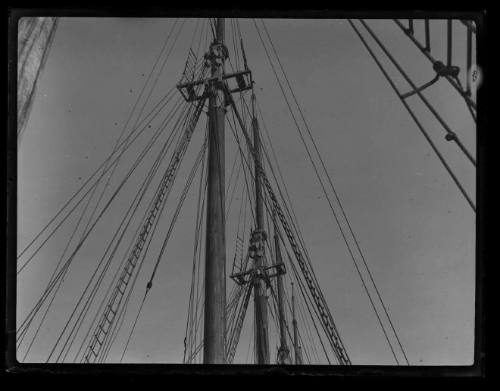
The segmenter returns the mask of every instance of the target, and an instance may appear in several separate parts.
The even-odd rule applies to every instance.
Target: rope
[[[122,363],[123,358],[126,351],[136,326],[137,322],[142,310],[144,304],[148,293],[150,289],[147,287],[144,295],[135,318],[133,325],[126,342],[124,349],[120,358],[120,363]]]
[[[139,120],[139,117],[136,122],[136,125]],[[66,268],[64,272],[68,271],[67,270]],[[166,61],[164,61],[164,64],[162,65],[164,65]],[[146,105],[143,105],[143,109],[144,107]],[[94,191],[96,189],[94,186]],[[41,299],[44,300],[44,298]],[[174,44],[175,46],[175,41]],[[88,311],[88,306],[87,309]],[[182,27],[182,26],[181,25],[181,27]],[[180,33],[180,30],[179,31]],[[172,47],[173,47],[173,46],[172,45]],[[167,56],[167,58],[168,58],[168,57]],[[146,102],[145,101],[145,103],[146,103]],[[153,108],[153,110],[154,110],[154,109]],[[115,165],[115,167],[116,167],[116,166]],[[102,195],[102,194],[101,193],[101,195]],[[90,220],[89,221],[90,223]],[[96,221],[97,221],[97,220],[96,219]],[[69,265],[68,264],[68,266],[69,266]],[[36,312],[35,313],[36,315]],[[31,321],[31,320],[30,319],[30,321]]]
[[[334,186],[323,159],[321,155],[302,111],[284,70],[280,60],[266,26],[263,20],[261,20],[267,36],[270,42],[283,74],[287,83],[305,126],[320,161],[323,169],[326,175],[341,211],[344,218],[347,223],[350,233],[355,243],[356,247],[362,258],[363,263],[369,275],[370,280],[374,287],[378,298],[381,304],[392,329],[408,365],[409,363],[404,349],[390,317],[388,311],[374,280],[358,241],[347,216],[345,210]]]
[[[172,184],[179,167],[179,164],[183,157],[195,126],[204,103],[202,100],[196,108],[192,114],[191,110],[195,106],[191,106],[188,114],[185,119],[184,124],[185,131],[179,140],[176,147],[176,151],[172,157],[169,167],[162,181],[162,188],[168,186],[165,196],[158,207],[159,208],[159,212],[154,222],[153,234],[156,229],[157,224],[166,204],[165,202],[170,192]],[[147,246],[143,258],[149,249],[150,244],[152,239],[152,235],[149,235]],[[150,214],[154,211],[148,212],[148,227],[149,225],[149,220],[155,216]],[[117,307],[118,309],[123,298],[123,294],[118,301]],[[155,197],[155,204],[160,190],[159,187],[157,194]],[[105,332],[105,339],[110,335]],[[115,303],[111,302],[108,306],[109,307]],[[93,351],[91,343],[89,349]],[[102,316],[107,318],[105,313]],[[113,317],[111,322],[115,321]],[[103,346],[100,344],[99,349]],[[189,126],[187,124],[189,118]],[[138,239],[143,241],[143,238]]]
[[[84,291],[80,297],[76,306],[61,333],[48,358],[47,359],[47,363],[51,357],[56,347],[69,324],[70,321],[74,315],[75,311],[89,287],[100,266],[104,259],[104,256],[99,263],[98,267],[95,270]],[[122,182],[101,212],[99,218],[101,217],[109,205],[110,205],[117,193],[122,187],[125,182]],[[133,170],[129,171],[124,181],[126,181],[130,176],[130,175],[137,166],[138,165],[134,165]],[[88,234],[96,224],[98,220],[96,220],[91,228],[85,237],[85,240],[88,236]],[[109,262],[113,259],[110,257],[107,262],[105,267],[109,266]],[[122,221],[122,225],[125,220],[126,215]],[[110,246],[116,235],[115,235],[110,243]],[[105,253],[106,254],[109,249],[109,245]],[[80,247],[76,248],[78,249],[82,246],[80,243]],[[76,249],[72,257],[76,253]]]
[[[26,323],[31,317],[36,315],[36,314],[48,295],[54,287],[57,282],[65,272],[65,268],[69,268],[74,257],[90,233],[104,213],[130,176],[158,138],[164,129],[160,128],[148,143],[134,163],[125,178],[115,191],[111,198],[101,212],[100,216],[95,220],[93,226],[87,232],[76,248],[57,274],[49,284],[42,295],[42,296],[35,306],[30,312],[17,331],[18,335],[22,329],[26,327]],[[170,117],[168,120],[169,123],[175,112]]]
[[[174,91],[173,87],[158,103],[152,111],[156,110],[158,106],[161,106],[154,115],[132,139],[122,150],[118,156],[114,158],[113,162],[108,167],[86,192],[73,208],[69,211],[63,219],[53,230],[41,245],[35,251],[35,253],[44,245],[68,217],[85,198],[102,177],[122,155],[144,131],[151,122],[160,112],[173,97],[173,94],[169,97],[167,101],[162,103],[162,101],[168,97]],[[46,230],[57,218],[95,176],[107,162],[109,158],[100,165],[68,200],[61,208],[20,253],[17,258],[18,260]],[[16,274],[20,274],[22,270],[26,267],[33,257],[33,254],[20,268]],[[138,128],[137,127],[124,139],[120,145],[124,145]]]
[[[121,138],[132,117],[135,110],[158,63],[176,26],[178,19],[176,19],[162,47],[148,76],[134,105],[120,134],[119,139]],[[153,83],[153,86],[148,95],[140,111],[132,131],[124,141],[125,142],[137,128],[136,127],[146,105],[149,100],[167,61],[173,48],[175,45],[184,24],[184,20],[176,36],[172,46],[161,66],[159,73]],[[104,166],[106,166],[114,152],[118,150],[125,143],[120,143],[119,145],[115,144],[113,151],[105,161],[92,175],[92,177]],[[42,230],[18,256],[18,260],[24,253],[46,228],[45,226]],[[122,154],[120,154],[118,158],[113,161],[112,166],[117,167],[113,164],[117,163]],[[78,193],[86,184],[91,179],[89,178],[81,187],[77,192]],[[50,225],[55,218],[60,214],[58,213],[46,226]],[[61,210],[65,208],[68,203],[73,199],[73,197],[66,203]],[[169,93],[175,90],[173,87],[169,92]],[[108,170],[104,170],[102,175],[107,171]]]
[[[184,190],[181,196],[181,199],[172,219],[172,222],[168,230],[161,248],[160,253],[154,266],[152,274],[148,283],[152,285],[153,280],[167,244],[171,234],[174,225],[187,194],[197,169],[200,163],[204,156],[205,151],[207,146],[207,138],[205,141],[195,163],[195,165],[192,170],[188,178],[188,181]]]
[[[199,187],[197,205],[195,223],[195,227],[193,259],[191,282],[188,306],[188,314],[186,323],[185,340],[187,339],[189,333],[189,341],[192,341],[192,329],[194,304],[194,300],[196,277],[197,256],[200,239],[199,235],[200,233],[202,217],[201,214],[204,208],[205,192],[201,192],[204,188],[204,180],[203,182],[205,171],[205,160],[203,160],[201,169]],[[186,345],[184,346],[183,361],[185,364],[186,354]],[[205,131],[205,137],[207,136]]]
[[[147,218],[148,211],[152,208],[153,203],[158,193],[158,188],[151,199],[141,220],[140,224],[137,228],[133,236],[136,240],[131,240],[127,249],[122,258],[121,264],[115,273],[113,280],[109,286],[107,291],[103,298],[99,307],[91,324],[76,356],[75,355],[75,360],[80,352],[92,328],[96,326],[97,317],[99,314],[106,300],[112,300],[109,296],[111,289],[115,284],[119,275],[120,270],[124,267],[124,265],[127,260],[127,254],[130,254],[132,246],[138,239],[139,231],[143,226]],[[179,119],[174,126],[172,134],[175,137],[171,137],[163,155],[162,161],[167,154],[170,147],[173,143],[174,138],[177,137],[181,128]],[[139,266],[139,270],[136,274],[129,294],[135,285],[135,281],[139,272],[142,267],[145,254],[144,254]],[[187,111],[184,111],[180,118],[184,117]],[[147,253],[150,241],[146,250]],[[122,231],[122,236],[126,229]],[[136,208],[139,207],[137,203]],[[156,223],[154,229],[156,229]]]
[[[103,172],[107,171],[107,164],[112,156],[116,153],[117,148],[138,104],[157,65],[170,38],[172,30],[167,37],[141,90],[139,96],[131,110],[125,124],[122,129],[119,136],[116,141],[113,149],[109,156],[104,163]],[[102,177],[101,175],[96,183],[82,213],[81,214],[78,221],[56,266],[49,280],[52,280],[66,253],[72,240],[78,229],[89,206],[98,187]],[[68,269],[67,269],[60,280],[49,304],[46,309],[41,321],[22,360],[24,361],[32,346],[57,294],[63,281]],[[88,228],[103,196],[107,188],[122,155],[120,154],[117,160],[113,163],[113,167],[111,172],[97,202],[83,231],[82,238]],[[152,93],[150,93],[139,114],[133,128],[134,128],[138,125],[139,119],[148,100]],[[156,85],[156,81],[153,87]]]

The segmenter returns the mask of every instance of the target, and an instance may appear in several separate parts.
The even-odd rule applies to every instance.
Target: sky
[[[411,363],[422,365],[470,365],[473,361],[475,269],[475,215],[346,20],[277,20],[266,20],[266,24],[309,125]],[[18,164],[18,249],[23,249],[110,152],[171,27],[173,19],[61,18],[45,67],[38,81],[37,94],[19,151]],[[239,20],[249,66],[254,76],[256,92],[317,277],[353,364],[394,365],[394,361],[300,140],[251,19]],[[123,362],[181,363],[191,275],[197,185],[189,193]],[[98,225],[74,261],[27,361],[44,361],[119,222],[149,165],[147,159]],[[20,324],[45,287],[75,223],[75,217],[50,240],[18,278],[17,314]],[[461,97],[442,79],[424,93],[475,157],[475,126]],[[372,20],[368,22],[419,86],[434,77],[432,66],[390,20]],[[415,96],[408,100],[474,201],[475,169],[455,145],[444,140],[445,132]],[[150,100],[155,101],[180,80],[197,20],[188,18]],[[139,278],[117,345],[123,346],[138,308],[156,256],[152,255]],[[200,145],[205,124],[203,114],[181,168],[171,199],[177,200]],[[465,28],[455,22],[454,57],[463,70],[465,63]],[[437,21],[433,25],[433,54],[444,61],[445,22]],[[109,186],[116,186],[140,148],[133,147],[123,160]],[[226,259],[230,268],[234,245],[234,221],[228,218]],[[248,317],[235,362],[244,362],[250,335]],[[236,149],[230,128],[226,126],[226,166],[228,170]],[[166,230],[176,205],[171,203],[159,228]],[[384,59],[402,92],[410,88]],[[151,245],[156,255],[163,238],[158,234]],[[115,349],[109,359],[119,359],[122,347]],[[275,342],[271,341],[271,357],[275,356]]]

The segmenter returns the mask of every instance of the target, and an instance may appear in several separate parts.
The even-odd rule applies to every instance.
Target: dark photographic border
[[[389,11],[279,10],[222,9],[218,10],[196,9],[169,9],[158,7],[140,8],[8,8],[8,122],[6,150],[7,166],[7,209],[6,213],[7,229],[7,238],[5,270],[6,274],[6,323],[4,359],[7,372],[37,374],[59,373],[68,374],[109,374],[148,375],[152,374],[189,375],[225,374],[232,375],[270,375],[275,374],[352,376],[441,377],[446,376],[485,377],[485,309],[484,294],[486,254],[485,250],[487,202],[485,192],[486,188],[487,106],[488,62],[487,41],[488,37],[487,14],[485,10],[463,11]],[[248,18],[252,17],[275,18],[360,18],[373,19],[396,18],[424,18],[439,19],[452,18],[471,19],[475,21],[477,32],[477,63],[482,72],[483,81],[477,93],[478,106],[476,155],[478,164],[476,182],[477,211],[476,216],[476,297],[474,343],[474,364],[470,366],[379,366],[373,365],[331,366],[323,365],[285,366],[271,365],[267,366],[235,364],[229,365],[150,364],[23,364],[16,360],[16,287],[17,204],[17,21],[24,16],[91,17],[212,17],[219,16]]]

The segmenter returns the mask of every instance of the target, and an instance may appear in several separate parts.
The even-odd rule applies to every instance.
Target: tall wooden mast
[[[216,36],[206,57],[211,64],[211,77],[217,79],[210,85],[209,96],[209,133],[207,203],[207,214],[205,266],[205,301],[204,324],[204,364],[220,364],[225,363],[226,300],[225,245],[225,218],[224,214],[225,198],[225,160],[224,137],[225,101],[222,79],[224,72],[224,63],[227,53],[224,43],[225,22],[223,18],[216,18]]]
[[[256,116],[255,105],[255,94],[252,92],[252,125],[254,141],[255,179],[256,213],[256,228],[252,234],[252,241],[256,251],[254,259],[255,265],[255,277],[253,281],[254,287],[254,306],[256,331],[255,335],[256,357],[257,364],[269,364],[268,316],[267,311],[267,297],[266,293],[267,287],[265,267],[264,242],[266,239],[266,234],[264,230],[264,216],[261,179],[260,177],[261,159],[259,127]]]

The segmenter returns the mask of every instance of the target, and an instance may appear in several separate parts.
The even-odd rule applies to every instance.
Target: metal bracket
[[[250,70],[247,70],[223,75],[221,80],[216,77],[210,77],[206,79],[182,83],[177,84],[177,88],[180,92],[184,99],[188,102],[204,99],[205,98],[209,88],[216,83],[224,82],[225,86],[224,91],[229,94],[246,91],[252,89],[252,75]],[[204,91],[200,94],[196,94],[195,87],[200,85],[205,85]]]

